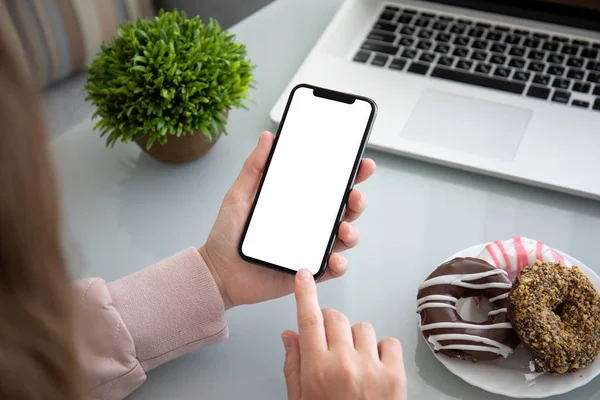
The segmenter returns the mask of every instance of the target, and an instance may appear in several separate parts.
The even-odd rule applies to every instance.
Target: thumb
[[[284,369],[284,373],[288,395],[288,400],[301,400],[300,369],[300,355],[299,338],[296,332],[290,330],[283,332],[282,337],[286,353],[285,356]]]
[[[232,188],[236,194],[244,198],[251,198],[254,194],[257,188],[261,178],[268,158],[274,141],[274,135],[269,132],[262,132],[257,145],[253,151],[245,161],[243,167]]]

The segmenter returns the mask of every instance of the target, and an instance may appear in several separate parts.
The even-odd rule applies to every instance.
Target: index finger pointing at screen
[[[322,312],[318,302],[316,285],[312,274],[306,269],[302,269],[296,274],[295,281],[295,296],[297,304],[297,314],[299,334],[300,349],[302,354],[308,355],[312,353],[324,351],[328,349],[326,338]]]

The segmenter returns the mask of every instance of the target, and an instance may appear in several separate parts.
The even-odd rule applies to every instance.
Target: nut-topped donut
[[[508,297],[512,284],[505,271],[494,267],[484,260],[473,258],[456,258],[439,266],[419,287],[417,298],[417,311],[420,315],[420,329],[426,340],[433,350],[451,357],[456,357],[475,362],[486,361],[509,356],[520,343],[519,338],[514,331],[507,315]],[[485,297],[496,308],[488,312],[488,319],[480,323],[463,320],[457,311],[456,304],[459,299],[477,296]]]

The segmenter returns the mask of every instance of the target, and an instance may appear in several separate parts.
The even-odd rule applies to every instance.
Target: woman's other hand
[[[295,288],[299,332],[286,331],[281,335],[286,351],[284,370],[289,400],[356,400],[360,399],[381,400],[407,400],[406,378],[401,343],[393,338],[383,340],[377,343],[376,334],[372,326],[367,323],[361,323],[351,326],[346,316],[338,311],[327,309],[321,310],[318,303],[316,286],[310,271],[303,269],[296,275]]]

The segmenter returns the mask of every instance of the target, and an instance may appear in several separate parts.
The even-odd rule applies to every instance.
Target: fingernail
[[[291,342],[290,338],[284,335],[281,336],[281,337],[284,347],[286,350],[286,351],[290,348],[291,344]]]
[[[299,280],[304,281],[310,281],[312,277],[311,273],[306,269],[302,269],[298,272],[298,276]]]

